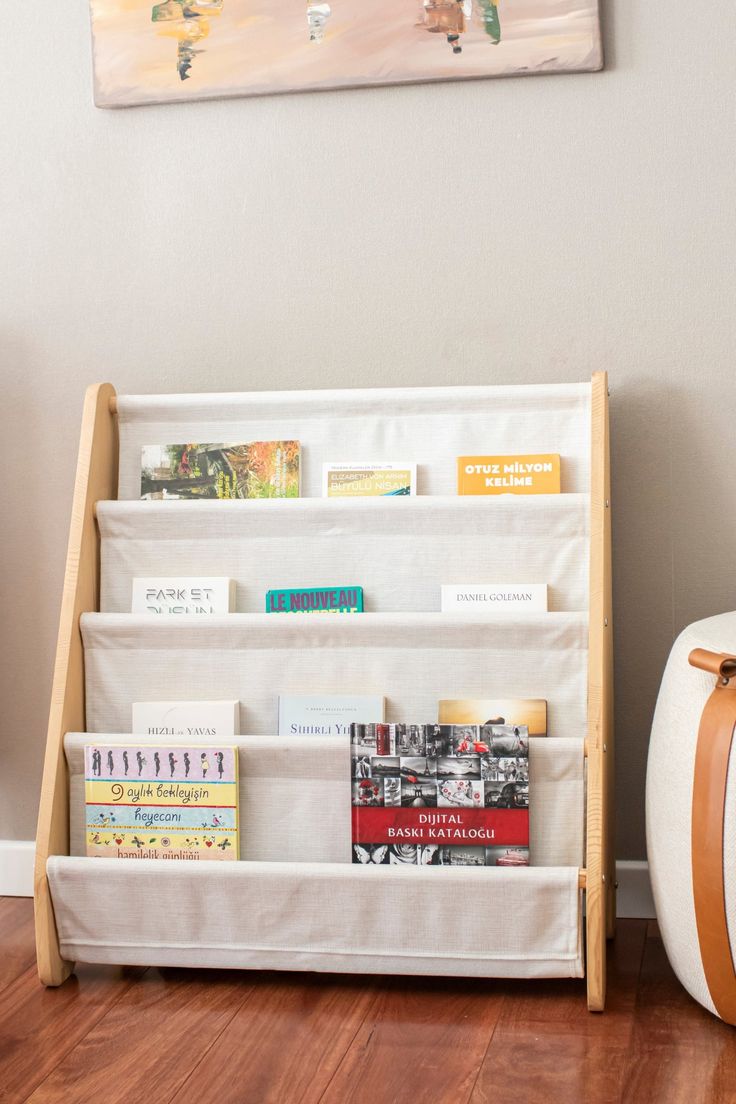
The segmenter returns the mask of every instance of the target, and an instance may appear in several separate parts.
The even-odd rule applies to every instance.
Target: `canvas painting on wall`
[[[96,104],[108,107],[242,95],[524,74],[597,70],[602,64],[598,0],[293,0],[120,0],[92,0]]]

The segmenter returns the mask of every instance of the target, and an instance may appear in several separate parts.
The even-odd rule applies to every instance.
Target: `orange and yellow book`
[[[547,736],[547,702],[543,699],[527,699],[505,698],[503,699],[444,699],[439,701],[439,724],[495,724],[527,727],[530,737]]]
[[[519,455],[487,455],[458,457],[458,495],[503,494],[557,494],[561,491],[560,468],[560,456],[556,454],[523,454]]]

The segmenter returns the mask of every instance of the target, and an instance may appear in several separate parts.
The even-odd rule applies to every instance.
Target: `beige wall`
[[[87,15],[83,0],[5,7],[0,84],[0,346],[5,484],[0,771],[0,838],[30,838],[34,825],[82,393],[87,382],[104,377],[128,392],[576,380],[603,366],[612,376],[620,857],[643,858],[643,789],[647,736],[661,668],[675,633],[688,621],[736,606],[732,568],[735,544],[736,392],[732,385],[734,254],[734,19],[731,5],[606,3],[607,70],[599,74],[281,97],[109,112],[92,107]]]

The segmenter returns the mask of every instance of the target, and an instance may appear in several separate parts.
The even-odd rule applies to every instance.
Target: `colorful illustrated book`
[[[560,466],[560,456],[556,454],[524,454],[516,455],[462,456],[457,458],[458,483],[458,495],[502,494],[559,494],[561,489]]]
[[[86,837],[87,856],[128,859],[238,860],[238,757],[236,747],[169,744],[157,746],[143,745],[132,740],[126,744],[90,744],[85,747]]]
[[[547,701],[543,699],[511,699],[444,699],[439,701],[439,724],[457,724],[500,725],[523,726],[527,729],[529,737],[547,737]]]
[[[244,443],[146,445],[142,448],[141,469],[141,499],[220,499],[297,498],[300,492],[300,444],[293,441],[260,441]]]
[[[525,613],[542,613],[548,610],[547,584],[540,583],[468,584],[441,584],[441,612],[459,612],[465,614],[477,614],[492,618],[515,616]]]
[[[161,701],[132,703],[132,733],[165,737],[183,737],[190,740],[205,736],[223,739],[239,734],[240,701],[213,700],[209,701]]]
[[[529,813],[528,732],[524,726],[494,725],[385,724],[353,724],[351,732],[352,852],[353,863],[372,864],[510,866],[529,865]]]
[[[325,587],[269,590],[266,595],[266,613],[342,613],[363,612],[363,588],[354,586],[340,586],[336,587]]]
[[[385,713],[385,697],[370,695],[279,695],[279,736],[325,735],[349,738],[352,723],[384,722]]]
[[[411,462],[369,463],[361,462],[345,463],[324,463],[323,468],[323,497],[359,497],[416,495],[416,464]]]
[[[236,580],[223,577],[135,577],[132,584],[132,613],[162,615],[211,614],[226,614],[234,611],[236,602]]]

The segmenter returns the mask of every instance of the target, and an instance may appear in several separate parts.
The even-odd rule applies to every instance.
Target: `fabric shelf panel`
[[[367,610],[375,612],[439,610],[442,583],[475,584],[483,582],[548,583],[551,611],[585,611],[588,603],[589,500],[586,494],[527,496],[469,496],[235,501],[101,502],[96,509],[101,538],[101,611],[122,613],[130,610],[133,577],[222,575],[236,580],[238,612],[263,612],[268,589],[337,585],[362,586]]]
[[[582,740],[586,736],[587,660],[588,635],[587,616],[579,613],[553,613],[492,621],[453,614],[233,614],[222,616],[163,617],[89,613],[80,619],[85,648],[87,730],[91,732],[127,732],[131,726],[131,705],[134,701],[207,699],[214,697],[241,701],[241,730],[264,736],[277,731],[278,694],[343,693],[384,695],[388,721],[431,721],[436,718],[438,698],[545,698],[548,702],[548,733]]]
[[[205,746],[233,745],[239,748],[240,858],[249,861],[351,863],[351,833],[349,745],[343,737],[306,736],[289,742],[277,736],[238,736],[224,741],[201,737],[191,742]],[[534,866],[581,866],[583,859],[584,786],[584,759],[580,740],[534,738],[530,739],[530,850]],[[94,734],[66,734],[65,746],[70,786],[70,854],[81,856],[86,854],[85,840],[84,745],[96,742]],[[124,743],[132,738],[126,734],[108,734],[96,737],[100,743]],[[134,741],[153,746],[162,742],[161,737],[137,735]]]
[[[582,492],[589,490],[591,384],[547,385],[336,390],[187,395],[119,396],[117,404],[120,439],[119,499],[139,499],[141,450],[144,445],[190,442],[238,442],[297,439],[302,445],[302,495],[320,498],[322,463],[334,461],[417,461],[419,494],[450,495],[456,491],[456,455],[558,453],[563,459],[563,491]]]
[[[489,977],[582,977],[581,899],[576,868],[493,869],[356,866],[346,864],[246,862],[129,861],[54,856],[46,863],[63,956],[73,961],[166,966],[304,970]]]

